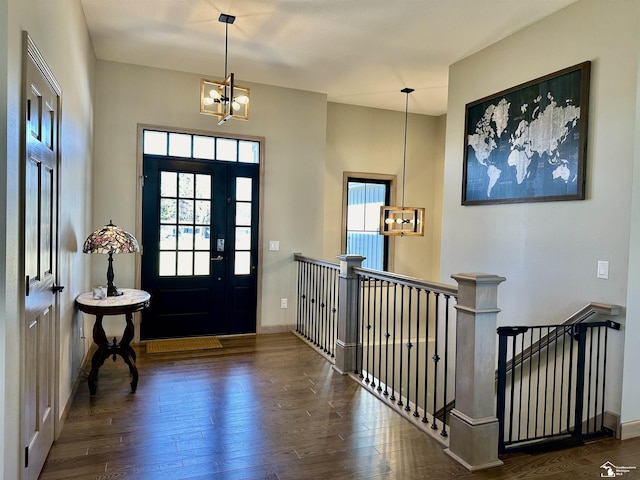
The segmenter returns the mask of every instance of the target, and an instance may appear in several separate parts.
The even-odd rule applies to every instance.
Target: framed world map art
[[[462,205],[571,200],[583,200],[585,195],[585,177],[590,67],[592,62],[584,62],[479,100],[466,105]]]

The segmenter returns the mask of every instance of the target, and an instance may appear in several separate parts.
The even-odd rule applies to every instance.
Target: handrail
[[[336,269],[340,267],[338,262],[332,262],[304,256],[300,253],[294,253],[294,261],[303,262],[316,265],[323,266]]]
[[[455,286],[448,285],[416,278],[395,273],[365,268],[357,267],[353,269],[354,273],[378,280],[387,281],[410,287],[414,287],[455,297],[458,295],[458,288]]]
[[[598,303],[599,302],[591,302],[577,311],[558,326],[560,327],[584,322],[594,315],[598,314],[605,315],[616,316],[620,314],[622,307],[618,305]],[[506,367],[507,372],[516,367],[532,356],[532,352],[540,350],[555,341],[564,334],[566,330],[559,331],[557,328],[553,328],[548,334],[542,337],[513,358],[508,361]],[[496,369],[496,380],[498,376],[498,372]]]

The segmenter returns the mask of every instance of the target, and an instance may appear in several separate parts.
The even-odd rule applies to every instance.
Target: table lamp
[[[109,224],[102,227],[90,234],[85,241],[83,247],[83,253],[93,253],[108,254],[107,285],[107,296],[118,296],[122,294],[113,283],[114,276],[113,267],[113,254],[139,252],[139,245],[137,240],[132,234],[113,224],[111,220]]]

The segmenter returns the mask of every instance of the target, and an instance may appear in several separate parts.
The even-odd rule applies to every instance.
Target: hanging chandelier
[[[228,59],[228,29],[229,25],[234,23],[236,17],[232,15],[221,13],[218,20],[225,25],[225,47],[224,76],[225,80],[221,82],[204,79],[201,80],[200,107],[200,113],[217,116],[219,120],[217,125],[221,125],[231,118],[235,118],[244,120],[248,120],[249,116],[250,88],[236,85],[234,79],[234,73],[228,73],[227,65]]]
[[[403,160],[402,193],[402,202],[400,206],[380,206],[380,234],[385,235],[410,236],[424,236],[424,217],[425,209],[420,207],[409,207],[405,206],[405,190],[407,139],[408,111],[408,104],[409,94],[415,90],[411,88],[405,88],[400,91],[406,94],[405,111],[404,139]]]

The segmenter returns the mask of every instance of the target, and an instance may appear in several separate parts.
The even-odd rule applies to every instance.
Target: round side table
[[[110,355],[115,360],[119,355],[129,367],[129,371],[132,376],[131,387],[132,392],[136,391],[138,380],[138,371],[136,365],[136,353],[130,345],[134,335],[133,313],[148,308],[150,301],[150,294],[146,291],[134,289],[120,289],[123,295],[108,297],[101,299],[94,299],[92,292],[83,293],[76,298],[76,302],[80,311],[95,315],[95,321],[93,329],[93,339],[98,348],[91,359],[91,370],[88,377],[90,395],[94,396],[96,392],[96,382],[99,369]],[[119,344],[114,336],[113,342],[108,341],[102,324],[103,316],[108,315],[120,315],[124,314],[126,319],[126,325]]]

